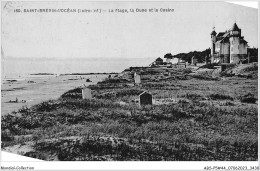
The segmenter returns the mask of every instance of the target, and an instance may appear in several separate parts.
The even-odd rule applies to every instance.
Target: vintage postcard
[[[82,169],[101,170],[109,169],[148,170],[152,169],[185,170],[259,170],[258,160],[258,5],[254,8],[221,1],[91,1],[1,1],[1,146],[2,156],[1,169],[12,170],[32,170],[43,169],[78,170]],[[19,161],[30,161],[25,163],[19,163]]]

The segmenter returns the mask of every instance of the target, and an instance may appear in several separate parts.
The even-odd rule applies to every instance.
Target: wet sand
[[[99,81],[103,80],[105,78],[109,75],[80,75],[54,76],[49,75],[47,76],[41,76],[29,77],[12,82],[6,80],[2,82],[1,91],[1,115],[5,115],[12,112],[12,111],[16,111],[24,106],[30,107],[31,106],[42,102],[51,99],[56,99],[60,97],[63,93],[71,89],[81,86],[87,86],[91,84],[95,84]],[[9,103],[10,100],[15,101],[17,97],[19,103]],[[88,78],[93,82],[85,82]],[[26,101],[25,103],[21,103],[22,99]]]

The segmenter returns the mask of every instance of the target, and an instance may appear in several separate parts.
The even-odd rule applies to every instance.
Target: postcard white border
[[[34,167],[34,170],[182,170],[180,171],[187,170],[204,170],[205,165],[206,166],[220,167],[224,166],[227,168],[230,166],[246,166],[250,169],[250,166],[259,166],[259,161],[245,161],[240,162],[224,161],[194,161],[196,162],[190,161],[174,161],[164,162],[160,161],[156,162],[147,162],[143,161],[139,162],[130,162],[132,161],[122,162],[118,161],[114,162],[104,162],[96,161],[98,162],[89,161],[77,162],[73,161],[61,162],[54,162],[42,161],[35,159],[33,159],[22,156],[1,151],[1,157],[0,155],[1,161],[1,167],[10,167],[10,170],[21,170],[21,166],[26,167]],[[223,2],[227,2],[245,6],[259,9],[259,2],[258,0],[250,1],[239,1],[222,1]],[[222,0],[199,0],[202,1],[220,1]],[[259,10],[258,11],[258,29],[259,27]],[[115,1],[129,1],[127,0],[112,0]],[[76,0],[79,1],[92,1],[90,0]],[[157,1],[155,0],[141,0],[144,1]],[[259,31],[258,33],[258,45],[259,43]],[[49,0],[38,0],[41,1],[51,1]],[[30,0],[22,0],[25,1],[32,1]],[[171,0],[163,0],[166,1],[173,1]],[[54,0],[57,1],[63,1],[61,0]],[[177,1],[183,1],[181,0],[174,0]],[[259,118],[258,120],[258,126],[259,124]],[[259,150],[258,154],[260,154],[260,150]],[[16,1],[14,0],[8,0],[11,1]],[[95,0],[98,1],[103,1],[101,0]],[[195,0],[189,0],[192,1],[197,1]],[[260,73],[258,69],[258,74]]]

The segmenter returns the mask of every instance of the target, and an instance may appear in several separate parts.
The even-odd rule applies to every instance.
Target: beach
[[[109,75],[67,75],[63,76],[49,75],[28,75],[27,77],[11,79],[6,79],[2,81],[1,94],[1,114],[4,115],[18,110],[24,106],[30,107],[30,106],[52,99],[57,99],[65,92],[76,87],[85,86],[92,85],[90,84],[95,84],[100,81],[107,77]],[[19,103],[10,103],[10,100],[15,101],[17,97]],[[93,82],[86,82],[86,79],[89,79]],[[26,101],[25,104],[22,100]]]

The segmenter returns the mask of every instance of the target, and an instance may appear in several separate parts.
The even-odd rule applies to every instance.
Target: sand
[[[96,84],[98,82],[109,76],[105,75],[85,75],[57,76],[49,75],[47,76],[32,76],[22,79],[17,79],[17,81],[12,82],[5,80],[2,82],[1,91],[1,115],[5,115],[12,112],[12,111],[16,111],[24,106],[30,107],[30,106],[52,99],[56,99],[60,97],[63,93],[71,89],[81,86],[87,86],[92,84]],[[15,101],[17,97],[19,103],[9,103],[10,100]],[[93,82],[85,82],[88,78]],[[25,103],[22,103],[22,99],[26,101]]]

